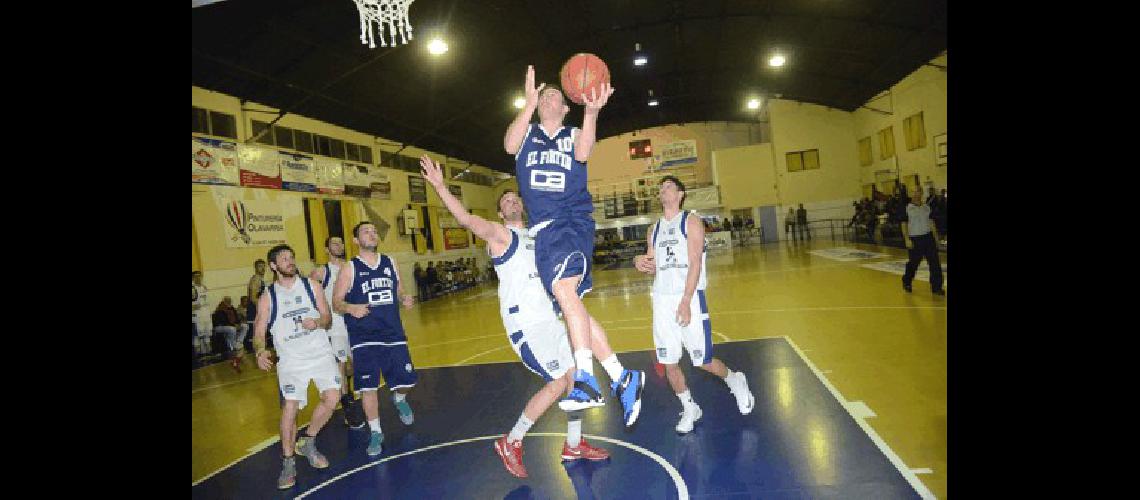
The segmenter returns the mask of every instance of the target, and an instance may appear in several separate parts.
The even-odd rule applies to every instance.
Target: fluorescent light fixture
[[[441,39],[435,38],[429,42],[428,47],[429,52],[434,55],[440,55],[446,53],[448,50],[448,44]]]
[[[659,103],[657,99],[652,99],[648,101],[648,105],[651,106],[657,106]]]
[[[636,66],[642,66],[646,64],[647,62],[647,57],[643,56],[637,56],[634,60],[635,67]]]

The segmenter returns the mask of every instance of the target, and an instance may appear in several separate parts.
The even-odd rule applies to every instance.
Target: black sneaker
[[[908,284],[904,284],[903,287],[903,288],[906,292],[911,293],[912,291],[912,286]]]
[[[342,410],[344,414],[345,422],[348,427],[352,429],[362,429],[365,425],[365,420],[361,403],[355,400],[351,400],[349,403],[342,402]]]
[[[945,291],[940,289],[941,290],[934,290],[931,292],[935,295],[944,296],[946,295],[946,292]]]

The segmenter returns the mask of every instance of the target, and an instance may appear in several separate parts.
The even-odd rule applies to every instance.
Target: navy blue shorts
[[[409,351],[406,344],[390,345],[368,344],[352,347],[353,387],[355,391],[374,390],[379,387],[379,379],[381,375],[390,390],[414,386],[418,380],[418,375],[412,363]]]
[[[581,277],[577,287],[577,294],[581,297],[592,288],[591,266],[594,247],[594,236],[595,224],[592,218],[586,217],[554,219],[535,235],[535,260],[541,281],[548,294],[553,296],[552,284],[560,279],[577,276]]]

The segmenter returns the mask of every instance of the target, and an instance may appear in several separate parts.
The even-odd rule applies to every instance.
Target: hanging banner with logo
[[[470,239],[467,230],[462,228],[447,228],[443,230],[444,234],[445,250],[468,248]]]
[[[370,186],[371,182],[369,167],[362,165],[350,163],[343,163],[343,172],[344,194],[351,196],[364,197],[369,197],[371,190]]]
[[[376,167],[369,167],[369,181],[370,197],[374,199],[391,199],[391,184],[388,175],[382,172],[380,168]]]
[[[240,170],[240,182],[242,186],[279,189],[283,186],[279,167],[277,150],[256,145],[238,144],[238,159]]]
[[[307,192],[316,192],[317,189],[313,157],[283,152],[278,152],[278,159],[282,180],[282,187],[287,190]]]
[[[658,168],[665,168],[697,162],[697,151],[696,140],[685,140],[665,144],[660,151],[660,163]]]
[[[218,223],[222,224],[226,246],[230,248],[244,248],[282,244],[286,242],[284,219],[280,203],[264,200],[242,200],[239,191],[216,189],[213,194],[219,213]]]
[[[206,138],[192,137],[192,182],[197,183],[225,185],[238,185],[240,181],[236,143]]]
[[[316,179],[317,191],[326,194],[343,194],[345,189],[343,177],[344,164],[340,161],[321,157],[314,158],[314,175]]]

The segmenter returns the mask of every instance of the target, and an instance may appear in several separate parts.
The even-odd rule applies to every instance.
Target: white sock
[[[576,419],[569,419],[567,429],[568,429],[566,441],[568,446],[572,448],[576,448],[580,445],[581,439],[581,434],[582,422],[580,418]]]
[[[508,435],[508,442],[521,441],[524,436],[535,423],[522,414]]]
[[[721,379],[727,384],[730,379],[734,374],[734,373],[731,369],[726,366],[726,375],[724,379]]]
[[[574,356],[577,367],[577,369],[581,369],[592,375],[594,374],[593,359],[593,354],[591,350],[587,349],[582,349],[575,351]]]
[[[685,410],[689,410],[695,406],[695,402],[692,398],[691,393],[687,388],[684,392],[678,393],[676,395],[680,400]]]
[[[393,392],[393,398],[394,402],[400,402],[405,400],[407,395],[399,392]]]
[[[380,425],[378,417],[377,419],[373,419],[368,421],[371,431],[376,432],[382,432]]]
[[[611,356],[605,360],[600,361],[601,364],[610,378],[612,382],[620,382],[620,378],[623,372],[623,367],[615,354],[611,354]]]

